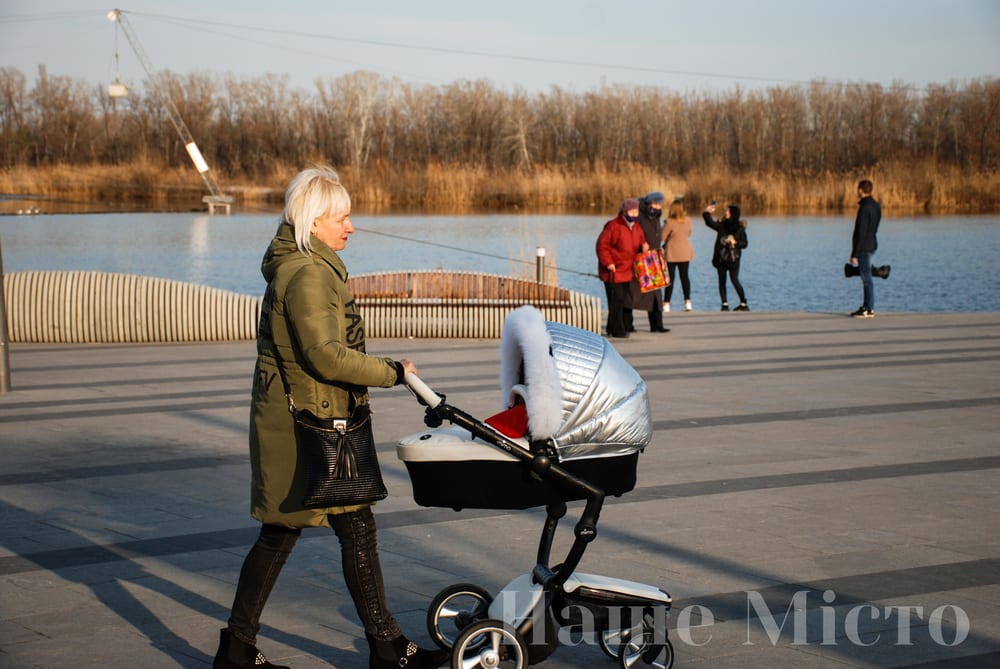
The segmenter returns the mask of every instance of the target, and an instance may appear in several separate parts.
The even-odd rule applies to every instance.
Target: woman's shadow
[[[213,656],[194,646],[170,627],[177,619],[151,609],[133,591],[140,587],[161,595],[198,614],[218,621],[221,628],[229,614],[229,608],[189,588],[150,571],[142,564],[142,560],[191,552],[248,548],[257,539],[257,526],[173,537],[134,540],[101,546],[70,530],[63,540],[75,547],[25,552],[13,542],[5,546],[8,555],[0,558],[0,575],[6,577],[40,571],[50,571],[60,578],[86,587],[101,604],[147,639],[151,646],[183,667],[203,667],[212,665]],[[323,659],[338,667],[363,666],[366,655],[318,642],[300,635],[264,625],[261,632],[270,640]],[[33,664],[28,657],[17,658],[19,652],[30,653],[31,644],[24,644],[19,651],[15,645],[5,647],[6,659],[16,664],[24,660],[26,666]],[[30,511],[0,501],[0,513],[6,520],[31,515]],[[79,653],[100,654],[100,648],[90,647],[85,651],[76,645],[81,637],[74,634],[72,643],[63,650],[67,658]],[[9,602],[3,616],[10,622],[16,622],[18,614],[8,608]],[[339,566],[339,555],[331,555],[331,568]],[[280,660],[273,652],[267,653],[271,661]],[[78,620],[80,628],[86,628],[88,620]],[[343,612],[350,619],[348,601]],[[156,665],[149,662],[137,658],[137,663]]]

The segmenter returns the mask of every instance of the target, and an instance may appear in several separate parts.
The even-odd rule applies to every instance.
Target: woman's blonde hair
[[[673,219],[683,219],[686,215],[686,211],[682,200],[676,199],[669,205],[667,217]]]
[[[339,180],[339,176],[335,170],[328,166],[316,166],[301,171],[291,181],[285,195],[285,206],[282,218],[293,226],[297,248],[304,254],[311,255],[311,228],[315,219],[331,213],[349,212],[351,208],[350,196]]]

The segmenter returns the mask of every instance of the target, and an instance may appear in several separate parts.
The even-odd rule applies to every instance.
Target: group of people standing
[[[654,293],[642,294],[635,277],[633,265],[636,255],[651,249],[650,237],[658,246],[659,216],[655,214],[644,216],[647,222],[655,215],[655,226],[650,225],[651,237],[647,235],[639,221],[640,201],[635,198],[628,198],[622,202],[617,216],[606,223],[597,241],[596,248],[599,263],[598,274],[605,287],[608,305],[607,336],[623,338],[635,331],[632,309],[644,306],[649,313],[651,331],[667,331],[662,322],[662,310],[657,317],[653,312],[658,296]],[[645,208],[647,212],[656,211],[650,204],[651,197],[647,195]],[[658,202],[652,203],[662,211],[662,193]]]
[[[684,311],[692,311],[689,266],[695,255],[691,239],[693,228],[682,198],[676,197],[669,206],[665,220],[661,220],[665,198],[663,193],[657,191],[640,198],[628,198],[622,202],[617,216],[606,223],[597,239],[598,276],[604,284],[608,303],[607,336],[621,339],[636,331],[632,310],[647,311],[651,332],[669,332],[664,326],[663,313],[669,313],[675,276],[679,275],[684,299]],[[717,268],[722,311],[730,311],[727,296],[727,276],[741,300],[735,311],[749,311],[746,295],[738,278],[742,252],[747,246],[746,221],[740,218],[740,207],[734,204],[728,205],[722,219],[714,220],[715,202],[703,211],[704,223],[716,233],[712,264]],[[643,292],[632,268],[636,256],[651,249],[661,250],[665,258],[668,283],[661,294],[658,290]]]

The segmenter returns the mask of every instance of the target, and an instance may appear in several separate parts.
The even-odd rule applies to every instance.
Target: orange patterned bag
[[[637,255],[633,264],[635,275],[639,283],[641,292],[645,293],[664,288],[669,284],[664,268],[665,264],[661,252],[657,250],[650,250]]]

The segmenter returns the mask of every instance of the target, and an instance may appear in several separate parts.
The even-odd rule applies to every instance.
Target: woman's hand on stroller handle
[[[426,406],[431,409],[435,408],[443,401],[443,397],[435,392],[420,379],[420,377],[413,373],[407,372],[404,376],[404,381],[410,391]]]

